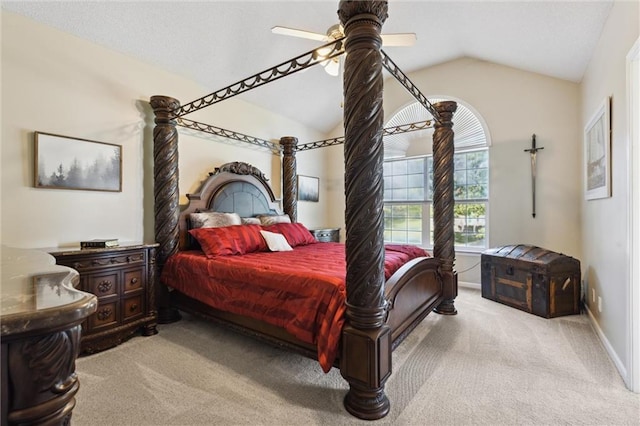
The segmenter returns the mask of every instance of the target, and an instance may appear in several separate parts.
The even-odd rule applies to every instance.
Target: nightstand
[[[155,259],[157,244],[121,243],[118,247],[85,249],[73,248],[47,249],[49,253],[56,258],[56,263],[75,269],[80,275],[79,290],[95,294],[98,298],[98,307],[95,313],[88,317],[83,323],[80,349],[80,353],[93,353],[116,346],[139,331],[146,336],[157,334],[157,313],[155,299],[155,276],[156,272]]]
[[[326,228],[324,229],[314,229],[310,230],[311,234],[320,242],[340,242],[340,228]]]

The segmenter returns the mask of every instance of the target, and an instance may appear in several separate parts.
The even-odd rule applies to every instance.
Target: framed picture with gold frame
[[[85,190],[122,192],[122,147],[118,145],[40,132],[34,132],[34,186],[38,188]]]

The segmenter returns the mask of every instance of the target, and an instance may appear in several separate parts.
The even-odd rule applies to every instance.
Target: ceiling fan
[[[325,34],[318,33],[302,30],[287,27],[277,26],[272,27],[271,31],[275,34],[290,36],[320,41],[327,43],[332,42],[340,38],[344,37],[343,27],[339,24],[335,24],[330,27]],[[396,34],[381,34],[383,46],[411,46],[415,44],[416,40],[416,33],[398,33]],[[340,57],[333,57],[322,63],[327,73],[333,76],[338,76],[340,69]],[[321,52],[319,48],[318,55],[328,55],[328,52]]]

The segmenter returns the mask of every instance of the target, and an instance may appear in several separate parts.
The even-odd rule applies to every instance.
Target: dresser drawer
[[[119,313],[119,301],[116,301],[104,303],[99,301],[97,311],[88,319],[89,325],[89,331],[93,331],[111,326],[118,323]]]
[[[139,268],[137,269],[124,271],[123,276],[123,293],[125,294],[143,289],[145,284],[144,277],[145,277],[144,272],[145,272],[144,268]]]
[[[122,301],[123,315],[123,321],[129,321],[134,319],[142,315],[144,311],[144,301],[142,295],[127,298]]]
[[[92,274],[87,277],[85,287],[83,290],[94,294],[100,298],[119,294],[118,293],[118,271],[114,271],[106,274]]]
[[[146,264],[146,252],[143,250],[132,250],[130,251],[115,251],[108,253],[102,253],[88,254],[85,256],[75,256],[67,258],[63,257],[59,258],[57,263],[76,269],[79,273],[93,271],[106,268],[127,266],[128,265]]]

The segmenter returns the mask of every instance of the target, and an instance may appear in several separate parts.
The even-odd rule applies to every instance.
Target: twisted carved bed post
[[[159,246],[156,259],[158,271],[161,271],[168,258],[178,251],[179,235],[178,221],[179,217],[178,155],[178,134],[175,121],[176,117],[174,111],[181,106],[179,101],[173,98],[165,96],[151,96],[150,103],[155,113],[154,144],[154,163],[155,239]],[[159,323],[166,323],[179,319],[179,312],[174,309],[169,309],[168,288],[159,285],[157,294],[158,318]]]
[[[345,167],[345,192],[346,200],[345,223],[347,231],[346,246],[346,280],[347,298],[346,321],[342,338],[341,373],[351,386],[344,400],[345,408],[356,417],[371,420],[382,418],[389,413],[390,403],[384,392],[384,385],[391,373],[391,331],[384,321],[386,309],[384,295],[383,194],[383,145],[382,141],[383,119],[382,97],[383,87],[380,29],[387,16],[387,1],[361,1],[341,0],[338,13],[345,31],[344,108],[345,141],[344,145]]]
[[[441,269],[443,277],[443,290],[444,300],[434,311],[441,314],[453,315],[457,313],[454,304],[454,300],[457,295],[457,275],[454,269],[455,254],[454,247],[454,135],[452,128],[452,117],[457,108],[457,103],[452,101],[444,101],[434,105],[441,119],[434,124],[435,130],[433,137],[434,188],[434,257],[439,258],[441,262]]]
[[[283,179],[283,209],[286,214],[288,214],[292,222],[297,222],[297,176],[296,153],[295,151],[298,140],[297,138],[288,136],[280,138],[280,144],[283,148],[283,163],[282,167]]]

